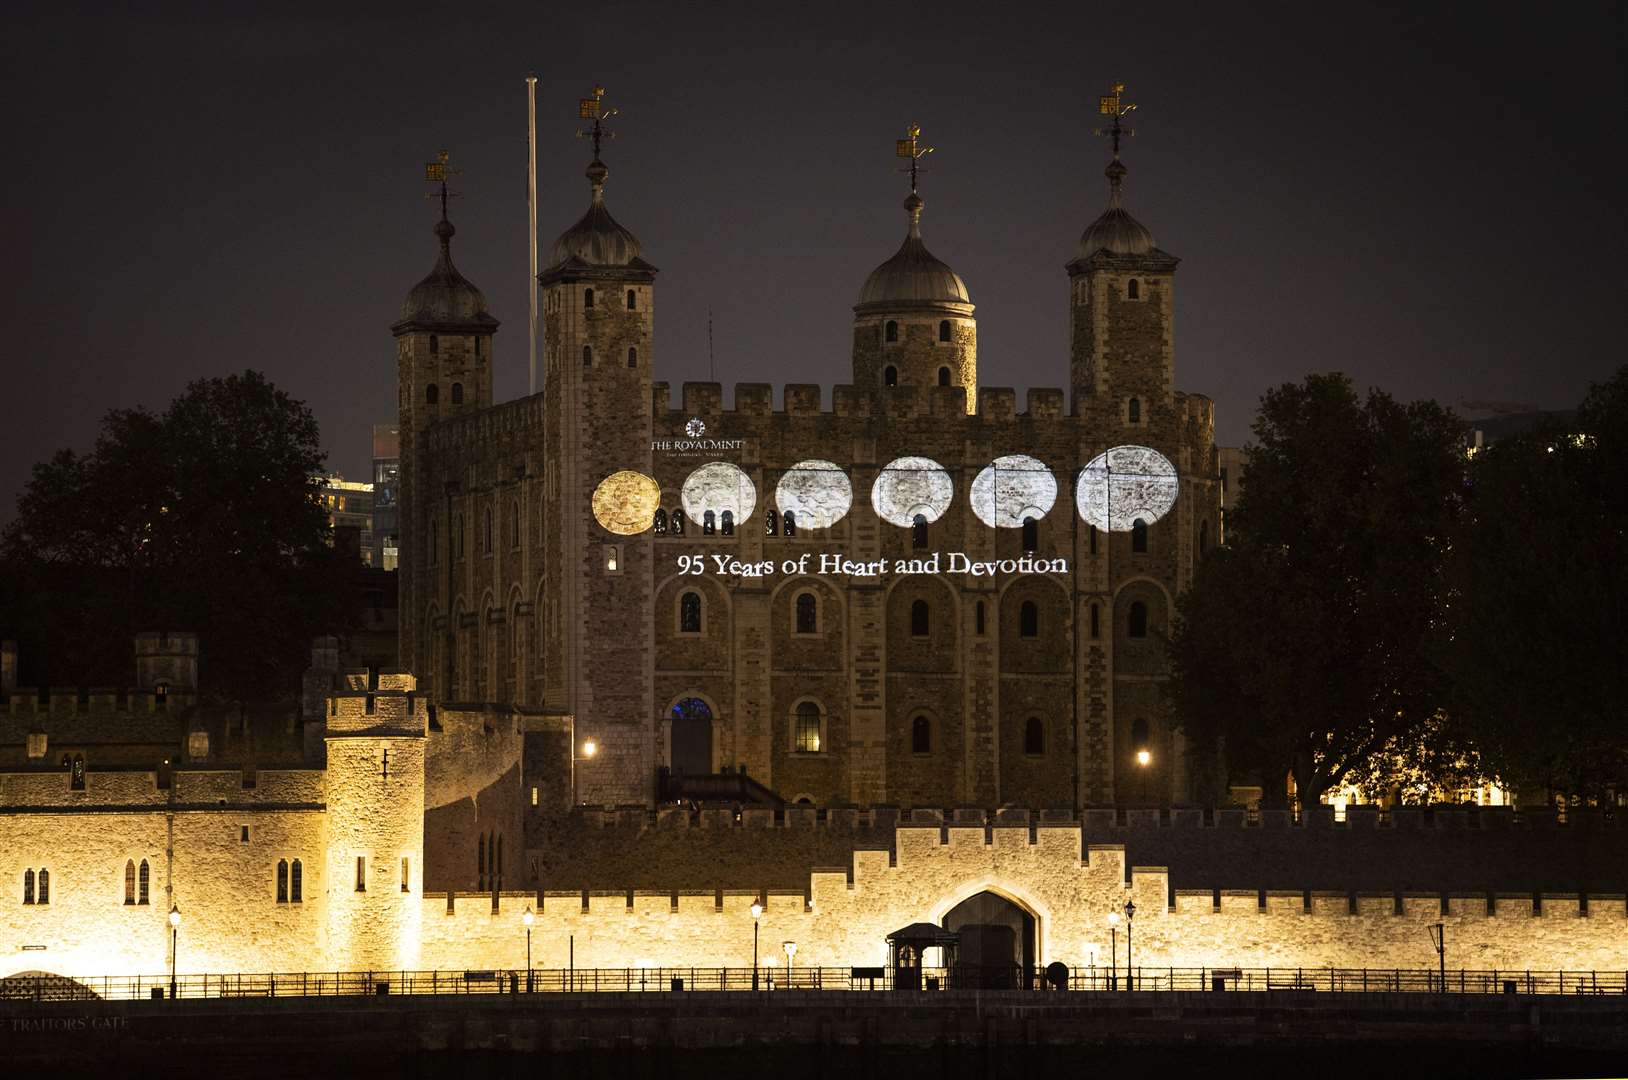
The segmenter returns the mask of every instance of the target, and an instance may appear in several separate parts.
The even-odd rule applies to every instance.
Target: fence
[[[1433,969],[1239,968],[1088,968],[1068,972],[1063,981],[1017,967],[918,969],[898,980],[889,968],[792,968],[749,968],[661,967],[562,969],[369,972],[313,972],[163,976],[110,976],[75,979],[36,972],[0,980],[0,1002],[166,999],[211,999],[348,996],[677,992],[890,992],[894,990],[1020,990],[1106,994],[1133,992],[1275,992],[1574,995],[1628,995],[1628,971],[1605,972],[1462,970],[1443,973]]]

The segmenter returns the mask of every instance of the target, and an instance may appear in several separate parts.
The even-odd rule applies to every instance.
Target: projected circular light
[[[842,468],[829,461],[812,459],[798,462],[783,474],[776,487],[775,499],[781,514],[792,513],[798,528],[819,529],[829,528],[846,515],[852,506],[852,485]]]
[[[1164,455],[1148,447],[1125,445],[1113,448],[1091,460],[1080,472],[1076,486],[1076,505],[1082,520],[1102,530],[1112,532],[1130,531],[1138,518],[1149,525],[1166,515],[1176,502],[1179,483],[1175,467]]]
[[[659,486],[652,477],[632,470],[621,470],[608,476],[599,483],[592,496],[591,503],[593,514],[600,525],[608,531],[620,535],[635,535],[649,529],[659,502]]]
[[[750,478],[735,465],[725,462],[713,462],[702,466],[691,473],[682,486],[681,499],[685,513],[693,522],[701,522],[708,511],[721,518],[723,513],[729,512],[736,523],[741,523],[752,513],[756,503],[756,490]]]
[[[1028,455],[1014,454],[1000,457],[978,473],[971,486],[969,500],[973,511],[982,522],[991,527],[1020,528],[1028,518],[1041,519],[1053,508],[1058,490],[1055,478],[1044,463]]]
[[[924,457],[906,456],[891,461],[883,468],[873,486],[871,497],[874,510],[883,520],[901,527],[911,527],[918,514],[930,523],[942,516],[952,502],[954,485],[949,473],[935,461]]]

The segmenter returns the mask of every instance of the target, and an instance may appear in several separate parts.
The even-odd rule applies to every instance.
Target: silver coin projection
[[[801,529],[823,529],[831,527],[848,513],[852,504],[852,485],[846,473],[832,461],[812,459],[796,463],[782,475],[775,489],[775,500],[781,514],[792,514],[797,527]]]
[[[980,471],[972,482],[969,499],[972,510],[985,525],[998,528],[1020,528],[1028,518],[1040,520],[1053,508],[1057,494],[1056,480],[1045,464],[1029,455],[1013,454],[1000,457]]]
[[[692,521],[701,522],[709,511],[721,520],[723,514],[728,512],[736,523],[743,523],[756,507],[756,490],[750,478],[738,466],[725,462],[712,462],[698,468],[685,480],[681,492],[681,499],[685,513]]]
[[[1177,501],[1179,483],[1175,467],[1164,455],[1148,447],[1124,445],[1109,450],[1093,459],[1080,472],[1076,486],[1076,507],[1083,520],[1103,531],[1116,532],[1131,531],[1137,519],[1151,525],[1167,514]]]
[[[954,485],[949,473],[935,461],[924,457],[907,456],[894,459],[884,467],[873,485],[871,498],[874,511],[884,520],[899,527],[911,527],[918,515],[931,524],[945,513],[953,499]]]

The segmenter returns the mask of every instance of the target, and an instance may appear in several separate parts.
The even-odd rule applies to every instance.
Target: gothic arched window
[[[520,509],[518,501],[513,501],[510,508],[510,547],[519,548],[522,542],[520,518]]]
[[[885,330],[884,337],[887,342],[898,342],[898,325],[896,321],[890,320],[885,323]]]
[[[626,306],[628,310],[637,310],[637,294],[635,289],[628,289],[626,293]]]
[[[727,536],[734,536],[735,528],[733,513],[731,510],[725,510],[721,512],[720,523],[720,530],[722,535]]]
[[[951,372],[948,366],[942,366],[938,371],[938,385],[946,387],[951,385]]]
[[[679,629],[681,633],[700,633],[702,629],[702,606],[700,594],[693,592],[685,592],[680,599],[680,622]]]
[[[931,752],[931,721],[925,716],[919,715],[913,718],[911,726],[911,748],[913,753],[920,754],[926,754]]]
[[[138,886],[137,901],[138,905],[148,905],[150,894],[150,870],[148,861],[144,859],[140,862],[138,870]]]
[[[439,398],[438,386],[432,383],[426,387],[425,396],[425,404],[434,405],[438,404]]]
[[[985,605],[984,601],[978,600],[975,606],[975,634],[982,636],[986,631]]]
[[[1038,608],[1034,601],[1026,600],[1021,604],[1019,616],[1020,630],[1020,637],[1038,637]]]
[[[818,753],[821,748],[821,721],[819,705],[806,701],[798,704],[795,711],[793,747],[796,753]]]
[[[301,859],[294,859],[291,864],[290,885],[290,903],[303,903],[302,864]]]
[[[630,368],[636,368],[638,365],[638,355],[636,347],[629,347],[627,354],[627,366]]]
[[[1140,298],[1140,288],[1139,281],[1133,278],[1129,280],[1127,294],[1129,299],[1135,300]]]
[[[1022,529],[1022,547],[1025,552],[1035,552],[1038,547],[1038,523],[1033,517],[1026,517],[1023,522]]]
[[[1100,638],[1100,608],[1098,604],[1093,603],[1090,607],[1090,636],[1093,638]]]
[[[938,329],[938,338],[940,342],[948,342],[952,341],[951,324],[949,320],[941,320]]]
[[[279,859],[276,869],[276,903],[288,903],[288,864],[286,860]]]
[[[23,878],[23,904],[30,905],[35,904],[35,875],[33,869],[26,869]]]
[[[1089,550],[1090,554],[1094,555],[1098,554],[1098,528],[1094,525],[1089,526]]]
[[[1138,398],[1133,397],[1128,401],[1127,412],[1128,422],[1132,424],[1139,424],[1141,421],[1141,405]]]
[[[46,905],[50,900],[50,876],[47,869],[41,868],[38,874],[37,904]]]
[[[912,548],[923,549],[928,548],[929,536],[927,519],[921,514],[917,514],[913,517],[912,528]]]
[[[1138,639],[1147,637],[1147,625],[1148,613],[1146,605],[1139,600],[1130,605],[1127,618],[1127,632],[1129,637]]]
[[[584,290],[584,303],[583,305],[585,309],[591,309],[595,307],[595,296],[594,289],[590,287]]]
[[[811,592],[804,591],[797,596],[795,602],[795,631],[800,634],[814,634],[818,632],[818,609],[816,596]]]
[[[1138,518],[1133,521],[1131,541],[1132,551],[1136,553],[1146,553],[1148,549],[1148,527],[1145,520]]]
[[[491,507],[486,507],[483,512],[483,552],[490,555],[493,551],[493,517]]]
[[[716,531],[716,517],[714,511],[710,510],[705,510],[703,516],[702,523],[703,535],[708,536],[714,535]]]
[[[135,905],[135,882],[136,874],[134,860],[127,860],[124,878],[124,905]]]
[[[451,404],[462,404],[464,399],[464,394],[462,384],[454,382],[451,388]]]
[[[892,365],[888,365],[884,370],[884,385],[890,387],[898,385],[898,375],[897,368]]]
[[[791,510],[787,510],[782,516],[783,535],[789,537],[795,537],[797,528],[795,512]]]
[[[662,508],[658,508],[655,512],[653,526],[655,535],[666,535],[668,527],[668,521],[667,512]]]
[[[1030,755],[1040,755],[1044,753],[1045,747],[1044,725],[1040,718],[1032,716],[1026,719],[1024,738],[1024,753]]]
[[[584,367],[592,367],[592,346],[585,344],[582,349],[582,362]]]
[[[918,599],[912,602],[911,611],[911,631],[913,637],[925,637],[930,636],[930,608],[928,602],[922,599]]]

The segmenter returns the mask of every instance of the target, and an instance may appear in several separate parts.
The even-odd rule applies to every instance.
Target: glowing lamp
[[[755,901],[750,908],[750,912],[753,919],[756,920],[760,918],[764,910],[762,904]]]
[[[797,943],[793,941],[785,941],[783,944],[783,949],[788,959],[788,964],[797,952]]]
[[[582,750],[583,757],[588,758],[594,757],[597,752],[597,744],[592,740],[588,740],[583,743]]]
[[[169,924],[174,928],[178,928],[181,920],[181,916],[177,906],[173,906],[168,916]]]
[[[525,910],[522,916],[522,922],[528,929],[534,924],[535,916],[529,905]]]
[[[1136,755],[1136,759],[1139,765],[1145,767],[1149,765],[1151,761],[1151,753],[1146,749],[1140,749]]]
[[[1121,917],[1118,911],[1110,911],[1107,918],[1108,924],[1111,927],[1117,927],[1121,919]]]

